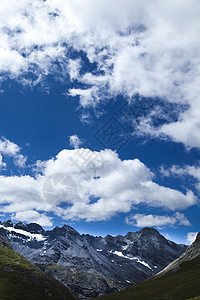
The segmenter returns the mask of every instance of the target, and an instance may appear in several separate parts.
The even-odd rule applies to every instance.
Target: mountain
[[[184,300],[188,299],[199,300],[200,298],[200,232],[195,241],[186,251],[181,257],[177,259],[167,266],[164,270],[160,272],[156,275],[149,279],[135,285],[131,286],[131,287],[120,292],[104,296],[97,298],[100,300],[133,300],[153,300],[157,299],[168,300]]]
[[[37,299],[44,300],[50,299],[55,300],[71,300],[75,299],[66,287],[54,279],[49,277],[45,274],[38,268],[34,265],[25,259],[24,257],[13,251],[11,245],[0,235],[0,300],[8,300],[12,299],[19,300],[23,299],[26,300],[33,300]]]
[[[121,290],[131,285],[142,281],[154,275],[163,269],[171,262],[184,253],[187,247],[184,245],[179,245],[166,239],[156,230],[152,228],[144,228],[137,232],[129,232],[124,236],[120,235],[116,236],[96,237],[86,234],[80,235],[76,230],[69,226],[56,227],[52,230],[46,231],[39,225],[34,223],[26,224],[21,222],[13,223],[10,221],[0,223],[0,233],[12,244],[13,249],[41,268],[47,274],[60,281],[68,287],[82,299],[90,298],[109,293]]]

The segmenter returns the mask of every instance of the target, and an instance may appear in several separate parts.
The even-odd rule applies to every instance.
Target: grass
[[[171,271],[167,273],[161,277],[153,277],[149,279],[120,292],[103,296],[97,298],[100,300],[187,300],[185,299],[200,300],[200,255],[191,261],[184,262],[180,265],[180,269],[175,272]]]
[[[10,249],[0,247],[0,300],[37,300],[35,299],[44,300],[73,300],[74,298],[67,288],[57,281],[51,278],[46,275],[38,268],[33,264],[28,261],[22,256]]]

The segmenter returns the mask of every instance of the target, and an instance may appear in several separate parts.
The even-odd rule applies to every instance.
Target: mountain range
[[[56,227],[52,230],[44,230],[40,225],[33,223],[28,224],[20,222],[14,223],[10,221],[0,222],[0,234],[12,245],[13,249],[42,270],[46,274],[61,282],[82,299],[93,298],[102,295],[119,291],[124,289],[133,284],[141,282],[163,270],[166,266],[179,257],[186,251],[187,246],[177,244],[167,239],[163,236],[154,228],[144,228],[137,232],[129,232],[125,236],[119,235],[115,236],[97,237],[86,234],[80,234],[70,226]]]

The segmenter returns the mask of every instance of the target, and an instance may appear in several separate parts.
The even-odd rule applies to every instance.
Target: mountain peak
[[[68,225],[64,225],[61,227],[57,226],[51,231],[46,231],[46,233],[51,233],[49,234],[55,237],[58,237],[60,235],[62,236],[67,234],[67,235],[71,236],[70,235],[76,236],[74,235],[80,235],[75,229]]]
[[[16,222],[18,223],[14,223],[12,227],[16,228],[14,229],[19,229],[24,230],[31,233],[35,234],[39,234],[44,232],[44,230],[39,224],[35,223],[31,223],[27,224],[23,222]]]
[[[153,234],[159,235],[157,234],[161,235],[159,233],[155,228],[151,227],[146,227],[142,228],[139,232],[139,233],[151,235],[150,234],[152,235]]]
[[[23,229],[21,230],[27,229],[27,224],[26,224],[22,222],[18,222],[13,224],[14,226],[14,228],[19,229]]]
[[[65,229],[66,230],[71,230],[75,231],[75,229],[70,226],[65,224],[65,226],[64,224],[61,228]]]
[[[4,221],[3,224],[2,222],[3,226],[8,227],[13,227],[13,224],[11,220],[6,220],[8,221]]]
[[[35,223],[29,223],[28,225],[27,223],[27,228],[30,233],[43,233],[44,231],[44,229],[39,224]]]
[[[63,225],[65,226],[61,227],[61,230],[63,230],[69,233],[74,233],[72,234],[81,235],[78,233],[79,232],[75,230],[75,229],[68,225]]]

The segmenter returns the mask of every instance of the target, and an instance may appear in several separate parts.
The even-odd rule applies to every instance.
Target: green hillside
[[[0,247],[0,300],[65,300],[73,300],[74,298],[71,294],[67,288],[57,281],[51,278],[46,275],[39,269],[28,261],[23,257],[11,249],[3,247]]]
[[[181,264],[178,268],[178,270],[173,270],[160,277],[156,276],[149,279],[133,286],[123,291],[116,293],[104,296],[98,297],[99,300],[169,300],[184,300],[188,299],[199,300],[200,298],[200,255],[190,261],[186,261]]]

